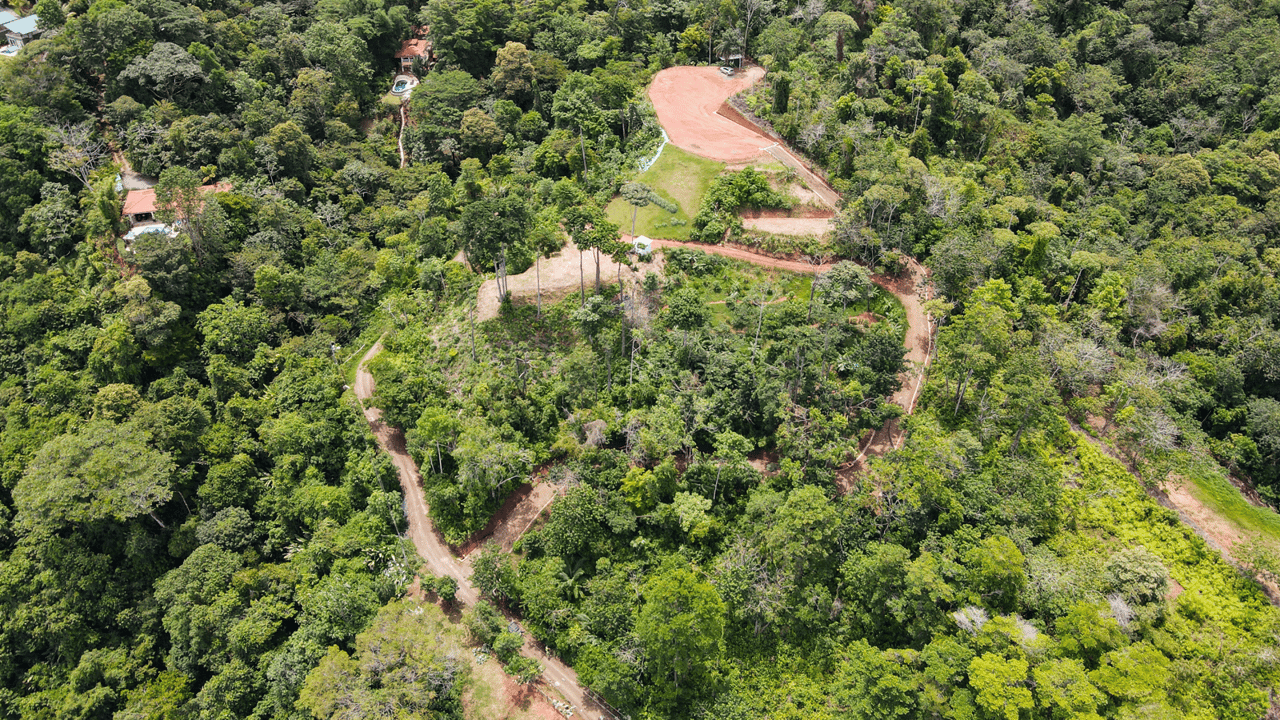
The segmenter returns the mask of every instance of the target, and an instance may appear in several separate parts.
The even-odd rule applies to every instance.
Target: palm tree
[[[580,560],[571,567],[566,564],[562,568],[557,577],[560,579],[560,590],[571,600],[576,601],[582,599],[584,591],[579,581],[585,573]]]

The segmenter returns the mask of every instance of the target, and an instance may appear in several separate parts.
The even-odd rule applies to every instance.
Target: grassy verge
[[[383,317],[378,317],[376,321],[369,324],[358,337],[351,339],[338,353],[342,375],[348,385],[354,387],[355,381],[360,360],[364,355],[390,327],[390,321]]]
[[[721,172],[724,166],[720,163],[698,157],[669,144],[653,167],[638,176],[636,180],[650,186],[662,197],[677,204],[680,210],[673,214],[653,205],[638,209],[635,227],[636,234],[679,240],[688,240],[692,218],[697,212],[703,197],[713,178]],[[619,196],[609,204],[607,211],[610,221],[617,223],[624,233],[631,233],[633,207]]]
[[[1226,477],[1221,468],[1207,461],[1190,458],[1187,463],[1187,476],[1190,481],[1190,490],[1207,507],[1239,528],[1244,535],[1260,535],[1263,540],[1275,547],[1280,548],[1280,514],[1268,509],[1258,507],[1248,502],[1241,493]]]

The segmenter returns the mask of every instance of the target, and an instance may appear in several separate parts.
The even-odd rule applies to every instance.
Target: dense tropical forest
[[[12,10],[38,18],[38,30],[0,62],[0,718],[482,718],[483,661],[492,654],[514,680],[554,694],[511,621],[622,718],[1238,719],[1272,717],[1280,675],[1280,517],[1280,408],[1280,4],[1247,0],[892,0],[305,0],[261,4],[211,0],[41,0]],[[743,55],[765,72],[730,104],[806,158],[843,198],[828,232],[800,238],[762,233],[743,221],[743,210],[790,212],[808,203],[793,169],[719,165],[668,145],[646,88],[661,70]],[[353,386],[376,341],[371,406],[404,435],[437,536],[466,552],[477,603],[463,602],[458,578],[428,573],[410,536],[402,475],[369,428]],[[804,259],[817,273],[780,270],[686,248],[657,250],[651,263],[626,252],[641,211],[647,233]],[[555,499],[512,547],[485,541],[485,528],[530,479],[555,488]],[[926,266],[927,364],[906,362],[907,312],[884,285]],[[1163,502],[1181,492],[1235,533],[1206,538]],[[580,251],[569,292],[542,292],[544,263]],[[139,183],[152,186],[158,232],[130,233]],[[538,296],[512,298],[507,283],[532,271]],[[898,439],[882,454],[861,451],[887,425]],[[908,407],[890,400],[911,378],[921,382]],[[494,318],[478,317],[483,294],[501,295]],[[396,58],[417,37],[432,53]]]

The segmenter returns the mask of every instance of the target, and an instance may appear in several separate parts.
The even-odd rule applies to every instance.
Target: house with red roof
[[[154,187],[141,190],[130,190],[125,198],[122,214],[133,225],[153,221],[157,209],[156,200],[156,193]],[[204,193],[217,192],[229,192],[232,188],[231,183],[218,183],[199,187]]]
[[[414,35],[403,42],[400,49],[395,56],[400,62],[401,71],[407,73],[411,72],[414,60],[420,58],[425,65],[429,66],[435,63],[435,58],[432,43],[427,37],[429,26],[414,27]]]

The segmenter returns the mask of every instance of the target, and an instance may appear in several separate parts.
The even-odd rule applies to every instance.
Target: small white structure
[[[652,252],[652,240],[644,235],[633,237],[632,244],[632,252],[642,258],[647,258]]]

